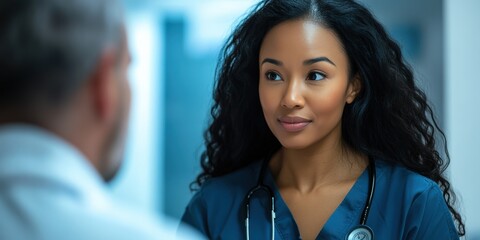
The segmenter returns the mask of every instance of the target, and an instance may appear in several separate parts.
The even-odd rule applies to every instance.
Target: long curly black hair
[[[403,58],[400,48],[389,36],[383,27],[366,8],[352,0],[262,0],[237,27],[224,46],[218,65],[214,94],[214,103],[211,109],[212,121],[204,135],[206,148],[201,157],[202,171],[192,185],[193,189],[202,185],[207,179],[227,174],[251,163],[266,158],[282,146],[269,129],[264,119],[258,93],[259,69],[259,52],[262,41],[267,32],[279,23],[289,20],[302,18],[313,20],[334,31],[340,40],[349,59],[351,76],[358,74],[362,82],[362,90],[352,104],[345,105],[342,120],[342,140],[355,150],[369,156],[401,165],[434,181],[441,187],[444,199],[456,222],[459,235],[465,235],[465,226],[460,215],[455,208],[455,194],[445,176],[445,171],[449,163],[449,158],[445,135],[439,127],[424,92],[416,86],[412,71]],[[437,150],[436,137],[443,142],[444,157]]]

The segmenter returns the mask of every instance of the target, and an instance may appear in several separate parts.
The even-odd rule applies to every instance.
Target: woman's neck
[[[320,187],[328,185],[341,183],[345,181],[355,181],[361,174],[368,164],[368,158],[362,154],[358,153],[347,147],[339,140],[328,144],[324,143],[304,149],[290,149],[282,148],[271,158],[270,167],[279,188],[293,188],[303,193],[308,193]]]

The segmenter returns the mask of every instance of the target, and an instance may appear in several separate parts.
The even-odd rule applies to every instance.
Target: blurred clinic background
[[[208,122],[215,68],[221,46],[233,27],[257,0],[124,0],[133,61],[130,71],[133,95],[133,101],[130,130],[124,168],[112,184],[115,194],[131,205],[155,213],[162,213],[178,220],[192,195],[188,187],[200,171],[199,158],[203,148],[202,134]],[[446,131],[451,158],[449,173],[452,185],[458,194],[462,212],[466,220],[467,239],[480,240],[480,189],[478,185],[480,168],[480,99],[480,44],[480,0],[361,0],[377,17],[400,44],[408,60],[413,67],[420,86],[425,90],[433,106],[440,124]]]

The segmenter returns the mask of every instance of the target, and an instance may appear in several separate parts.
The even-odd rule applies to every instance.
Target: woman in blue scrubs
[[[218,70],[211,124],[206,134],[206,149],[201,160],[203,171],[195,182],[200,187],[186,209],[182,221],[192,225],[211,239],[457,239],[465,233],[463,221],[454,207],[455,196],[444,174],[449,159],[436,151],[435,134],[439,132],[442,140],[446,140],[434,119],[424,93],[416,86],[412,72],[404,61],[399,47],[388,35],[367,9],[351,0],[265,0],[258,4],[236,29],[226,44]]]

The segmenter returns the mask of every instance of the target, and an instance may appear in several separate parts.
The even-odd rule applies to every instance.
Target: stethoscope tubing
[[[373,198],[376,185],[376,171],[375,162],[372,158],[369,162],[369,177],[368,196],[363,212],[362,212],[360,224],[362,225],[366,225],[366,222],[368,218],[368,214],[369,214]]]
[[[252,195],[256,192],[260,190],[263,190],[269,194],[271,202],[270,207],[271,205],[271,218],[272,226],[271,228],[272,240],[274,239],[275,227],[274,221],[276,216],[275,211],[275,199],[273,191],[267,186],[262,183],[258,185],[249,191],[249,192],[246,199],[246,216],[245,220],[246,234],[246,239],[249,240],[249,230],[250,224],[249,226],[250,212],[250,200]]]
[[[271,188],[264,184],[263,181],[268,165],[268,160],[263,160],[262,166],[259,173],[257,185],[248,192],[246,196],[246,214],[245,223],[246,235],[246,239],[249,240],[250,228],[250,201],[253,195],[258,191],[262,190],[268,193],[270,197],[271,201],[271,232],[272,240],[274,240],[275,230],[275,219],[276,215],[275,210],[275,196]],[[369,182],[367,200],[364,208],[361,215],[360,221],[360,225],[354,228],[346,237],[346,239],[349,239],[350,235],[356,230],[360,228],[364,228],[369,229],[371,235],[370,240],[373,240],[373,231],[366,224],[370,210],[375,190],[376,180],[376,176],[375,161],[371,158],[370,158],[368,170],[369,172]]]

